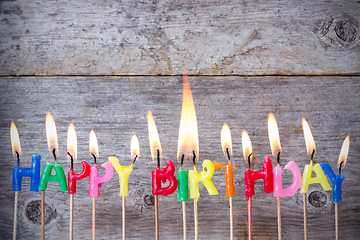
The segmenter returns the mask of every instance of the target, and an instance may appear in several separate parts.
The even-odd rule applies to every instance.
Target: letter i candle
[[[98,156],[99,158],[98,144],[96,136],[94,130],[91,130],[89,140],[89,147],[90,153],[92,156],[94,160],[94,164],[95,165],[90,168],[90,176],[89,174],[90,182],[90,186],[88,196],[93,198],[92,199],[92,239],[95,240],[95,230],[96,208],[96,198],[101,196],[98,189],[102,187],[102,183],[109,181],[113,176],[114,170],[112,165],[110,161],[108,161],[101,165],[106,171],[104,176],[100,178],[98,174],[97,161]]]
[[[61,191],[68,191],[67,185],[66,178],[62,165],[57,163],[56,154],[58,150],[57,132],[55,122],[53,118],[50,113],[47,113],[46,120],[45,119],[47,141],[48,145],[49,152],[53,154],[55,164],[53,164],[46,162],[41,174],[39,186],[39,190],[41,190],[41,223],[42,227],[41,236],[43,240],[45,237],[45,191],[47,187],[48,182],[58,182]],[[53,168],[55,171],[55,175],[51,175]]]
[[[251,171],[251,160],[253,153],[252,154],[251,142],[249,137],[245,130],[242,134],[242,142],[244,157],[245,160],[248,160],[249,169],[245,173],[245,190],[246,198],[248,202],[248,212],[249,240],[252,238],[251,219],[252,200],[252,196],[255,194],[254,189],[255,180],[262,179],[264,180],[264,190],[267,194],[273,192],[273,179],[272,166],[270,157],[266,156],[263,162],[263,168],[255,172]]]
[[[18,202],[19,193],[21,190],[22,181],[23,177],[30,177],[31,181],[30,182],[30,191],[36,192],[40,191],[38,190],[40,178],[41,156],[36,154],[32,154],[32,163],[30,168],[20,168],[20,164],[21,148],[19,136],[15,123],[11,122],[10,132],[10,136],[13,155],[17,160],[17,167],[13,169],[13,191],[15,192],[14,211],[13,235],[13,240],[16,239],[17,220]]]
[[[342,201],[341,191],[341,187],[343,180],[344,182],[344,177],[341,176],[341,170],[343,166],[345,166],[347,159],[349,148],[350,141],[350,137],[348,136],[347,136],[344,141],[341,149],[339,158],[338,160],[339,174],[337,177],[336,175],[332,169],[329,164],[321,163],[320,164],[321,167],[326,174],[330,179],[332,183],[333,191],[333,201],[335,205],[335,228],[336,240],[340,239],[339,238],[338,217],[338,202]]]
[[[119,159],[113,156],[108,157],[109,161],[111,162],[117,173],[119,177],[120,191],[120,196],[122,196],[122,239],[125,240],[126,238],[126,204],[126,198],[129,194],[128,185],[128,181],[130,174],[133,170],[133,166],[138,157],[140,153],[139,141],[136,135],[132,135],[130,146],[131,150],[131,159],[133,159],[132,164],[129,166],[124,166],[120,165],[119,160]]]
[[[233,238],[233,206],[232,197],[237,194],[236,193],[233,180],[233,168],[237,169],[237,167],[236,166],[231,164],[231,160],[230,158],[232,154],[232,146],[231,133],[229,128],[227,124],[225,123],[222,128],[221,135],[221,143],[224,155],[228,157],[228,163],[227,165],[223,165],[218,162],[214,161],[214,166],[216,170],[221,169],[225,169],[226,194],[227,195],[225,196],[229,198],[230,216],[230,239],[232,240]]]
[[[307,152],[308,155],[310,155],[310,165],[305,165],[302,178],[302,182],[300,190],[300,193],[303,193],[304,218],[304,239],[306,240],[308,239],[307,216],[307,199],[306,194],[308,190],[310,184],[319,183],[322,187],[324,191],[328,191],[332,189],[331,188],[321,167],[319,163],[313,166],[313,158],[316,148],[313,136],[312,136],[310,128],[306,120],[302,117],[302,123]],[[312,177],[312,172],[315,171],[316,177]]]
[[[281,148],[279,132],[277,123],[275,118],[273,114],[269,112],[268,119],[268,132],[269,138],[272,154],[274,157],[277,156],[277,166],[273,170],[274,186],[273,193],[277,200],[277,208],[278,230],[278,239],[280,240],[282,239],[281,230],[281,208],[280,197],[288,197],[292,196],[297,192],[300,187],[301,183],[301,174],[299,169],[294,161],[290,161],[285,167],[284,169],[288,169],[292,172],[293,176],[293,181],[291,185],[287,188],[283,190],[282,183],[282,170],[280,166],[280,160]]]
[[[150,148],[153,161],[157,155],[157,169],[153,170],[151,174],[152,174],[152,194],[154,195],[155,203],[155,229],[156,239],[159,240],[159,230],[158,209],[158,195],[166,196],[170,194],[174,193],[177,188],[178,184],[176,177],[174,175],[175,167],[171,160],[167,160],[167,165],[164,169],[160,169],[160,162],[162,151],[159,137],[158,133],[153,116],[149,109],[147,118],[148,120],[148,128]],[[169,185],[166,187],[162,187],[160,183],[164,183],[169,180]]]
[[[76,161],[77,157],[77,138],[75,129],[74,124],[70,122],[68,129],[67,138],[67,151],[68,159],[71,163],[71,167],[69,172],[68,173],[68,192],[70,195],[70,240],[74,239],[73,238],[73,233],[74,199],[74,195],[76,192],[76,181],[83,179],[89,176],[90,172],[90,166],[87,162],[83,161],[81,162],[83,166],[83,171],[79,174],[75,174],[73,169],[74,167],[74,161]]]

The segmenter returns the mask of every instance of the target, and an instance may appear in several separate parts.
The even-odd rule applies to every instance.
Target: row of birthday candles
[[[148,112],[148,129],[152,159],[157,159],[157,169],[152,171],[152,193],[155,198],[155,207],[156,239],[159,239],[158,210],[158,195],[166,196],[173,193],[178,189],[178,200],[182,201],[184,230],[184,239],[186,239],[186,216],[185,203],[188,199],[189,185],[190,187],[190,198],[194,199],[195,240],[198,238],[197,201],[200,196],[199,191],[199,183],[202,182],[210,195],[219,194],[211,179],[215,169],[225,169],[226,195],[229,199],[230,209],[230,238],[233,239],[233,223],[232,198],[236,193],[233,181],[233,169],[237,167],[231,164],[232,146],[231,136],[229,128],[225,123],[221,132],[221,143],[224,154],[228,157],[228,164],[224,165],[206,160],[202,163],[203,172],[197,172],[195,163],[199,155],[197,123],[194,105],[189,82],[185,76],[184,81],[183,103],[180,123],[178,153],[178,158],[181,162],[176,179],[175,175],[175,167],[172,161],[168,159],[166,168],[160,169],[160,160],[162,153],[159,137],[151,111]],[[48,182],[58,182],[61,191],[69,191],[71,204],[70,239],[73,239],[73,195],[76,191],[76,181],[89,177],[90,181],[90,188],[88,196],[93,198],[93,213],[92,236],[95,240],[95,199],[100,196],[99,189],[102,183],[109,181],[113,177],[114,167],[119,176],[120,188],[120,194],[123,198],[123,239],[125,239],[125,197],[129,195],[128,186],[128,180],[134,164],[139,155],[139,142],[135,134],[131,140],[131,157],[133,161],[130,166],[122,166],[116,157],[108,157],[109,161],[101,165],[106,171],[104,177],[99,177],[96,162],[98,155],[98,145],[94,130],[90,132],[89,148],[95,164],[91,167],[87,162],[82,161],[83,168],[81,174],[75,174],[73,170],[73,161],[76,160],[77,150],[76,132],[73,124],[69,123],[68,138],[68,157],[71,162],[71,168],[68,174],[67,182],[63,168],[56,160],[56,153],[58,149],[56,127],[52,116],[48,113],[46,119],[46,131],[49,150],[54,156],[55,164],[46,163],[40,176],[40,155],[32,155],[32,166],[28,168],[20,168],[20,160],[21,150],[19,136],[14,123],[11,124],[11,138],[13,153],[18,161],[17,168],[13,168],[13,191],[15,191],[14,236],[16,240],[16,224],[18,193],[21,189],[22,177],[31,177],[30,191],[42,191],[42,239],[45,235],[44,222],[44,197]],[[293,183],[287,188],[283,190],[282,181],[282,169],[279,164],[281,149],[278,127],[274,116],[270,112],[268,120],[268,127],[270,143],[273,156],[277,156],[277,165],[273,170],[270,158],[266,156],[263,162],[263,169],[253,172],[250,165],[253,154],[249,136],[243,130],[242,139],[244,158],[249,163],[249,168],[245,173],[245,193],[248,204],[248,213],[249,239],[251,239],[251,198],[254,194],[254,186],[255,180],[264,179],[264,192],[271,193],[278,199],[278,235],[281,240],[281,223],[280,198],[293,196],[299,189],[304,195],[304,236],[307,240],[306,195],[310,184],[319,183],[325,192],[332,189],[324,173],[330,178],[333,186],[333,200],[337,209],[337,202],[341,201],[341,185],[344,179],[341,175],[341,167],[345,165],[349,147],[349,136],[347,136],[343,144],[338,162],[339,166],[339,175],[337,176],[328,164],[322,163],[313,165],[313,157],[315,150],[315,144],[308,124],[303,118],[303,126],[307,151],[310,156],[310,164],[305,166],[302,178],[299,168],[294,161],[290,161],[284,168],[290,170],[293,176]],[[193,159],[194,170],[183,170],[182,167],[185,156]],[[162,186],[167,180],[170,184],[166,187]],[[336,220],[336,235],[338,239],[337,218]],[[54,168],[56,175],[51,175]],[[316,176],[312,177],[313,171]]]

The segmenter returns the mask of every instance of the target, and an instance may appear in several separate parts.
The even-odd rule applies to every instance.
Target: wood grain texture
[[[358,11],[360,4],[358,0],[336,1],[299,1],[295,0],[265,1],[232,0],[166,1],[145,1],[141,0],[107,1],[88,0],[68,1],[0,1],[0,75],[172,75],[183,74],[184,63],[191,75],[253,75],[360,74],[360,16]]]
[[[0,151],[2,155],[0,177],[0,228],[0,239],[11,239],[14,196],[12,190],[11,169],[17,165],[11,154],[9,126],[12,119],[18,126],[23,154],[20,166],[29,166],[32,153],[42,154],[42,167],[46,161],[53,161],[47,147],[44,123],[46,112],[50,111],[55,119],[58,131],[59,147],[58,161],[68,171],[70,164],[66,159],[66,136],[69,120],[75,124],[78,137],[78,161],[75,165],[75,172],[80,172],[81,160],[93,162],[88,150],[88,140],[90,129],[94,129],[98,138],[100,154],[99,163],[105,162],[110,155],[118,156],[121,164],[130,165],[130,140],[132,134],[137,134],[140,141],[140,155],[129,178],[130,193],[126,200],[127,239],[155,239],[154,199],[151,195],[151,170],[156,169],[156,163],[151,160],[147,131],[146,115],[148,108],[152,110],[158,128],[163,151],[162,166],[168,158],[175,160],[182,99],[182,77],[49,77],[39,78],[35,77],[21,78],[0,78]],[[358,170],[360,166],[360,128],[359,103],[360,82],[358,77],[191,77],[191,81],[199,129],[200,154],[199,171],[202,160],[208,159],[226,163],[227,159],[223,155],[220,142],[220,131],[224,121],[230,126],[233,139],[234,164],[239,167],[234,173],[237,195],[233,197],[234,215],[234,239],[247,239],[247,215],[243,176],[246,166],[242,156],[241,143],[241,131],[246,128],[251,138],[255,157],[254,169],[261,169],[263,156],[271,153],[267,132],[267,116],[270,111],[274,113],[278,122],[283,152],[281,163],[282,167],[290,160],[296,161],[301,171],[308,162],[301,124],[301,116],[308,120],[316,142],[317,150],[314,161],[328,163],[335,167],[343,140],[348,133],[351,140],[348,162],[344,170],[343,201],[339,203],[339,219],[340,239],[357,239],[360,219],[360,190]],[[219,192],[219,196],[209,196],[202,185],[198,205],[200,239],[229,239],[229,203],[225,195],[224,171],[216,171],[213,180]],[[121,201],[118,178],[115,173],[113,179],[100,189],[101,196],[97,201],[97,223],[96,234],[98,239],[121,239]],[[335,239],[334,206],[331,192],[323,192],[318,185],[311,185],[309,191],[308,213],[309,239]],[[69,233],[69,194],[60,191],[55,184],[49,184],[46,194],[46,236],[56,239],[68,238]],[[277,239],[276,198],[263,192],[261,182],[254,187],[256,194],[253,198],[253,239]],[[23,190],[19,195],[18,239],[40,238],[40,193],[29,192],[29,180],[23,182]],[[176,194],[159,198],[160,239],[182,239],[182,208]],[[91,239],[91,198],[87,196],[89,185],[88,180],[78,181],[74,202],[74,239]],[[293,197],[281,200],[283,239],[303,239],[303,211],[302,196],[299,192]],[[187,201],[187,232],[190,239],[194,233],[193,202]],[[291,175],[284,171],[285,186],[290,185]],[[184,168],[191,169],[191,163],[186,161]],[[104,169],[100,169],[100,174],[104,175]]]

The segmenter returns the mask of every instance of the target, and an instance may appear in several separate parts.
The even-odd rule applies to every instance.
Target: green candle
[[[48,182],[52,181],[53,182],[58,182],[61,191],[68,191],[67,185],[66,178],[63,168],[60,164],[56,163],[54,165],[48,162],[46,162],[40,178],[39,190],[46,190]],[[53,167],[55,170],[55,175],[51,174]]]
[[[182,170],[181,165],[177,173],[178,179],[178,201],[188,201],[188,174],[187,170]]]

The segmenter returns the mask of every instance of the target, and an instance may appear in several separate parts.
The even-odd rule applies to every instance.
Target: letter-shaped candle
[[[178,201],[188,201],[188,172],[187,170],[183,170],[181,166],[177,172],[178,188]]]
[[[21,186],[23,177],[29,177],[31,178],[30,187],[30,191],[37,192],[39,191],[40,173],[41,160],[41,156],[33,153],[32,158],[32,163],[30,168],[22,168],[18,167],[13,169],[13,191],[21,191]]]
[[[178,184],[176,177],[174,176],[175,168],[174,163],[170,160],[167,161],[167,166],[161,170],[158,166],[158,168],[152,171],[152,194],[155,195],[161,195],[166,196],[175,192],[177,188]],[[167,187],[163,188],[162,189],[161,182],[164,183],[168,180],[169,181],[169,185]]]
[[[310,164],[306,165],[305,166],[303,174],[301,187],[300,189],[300,193],[307,193],[308,191],[309,185],[312,184],[319,183],[322,187],[324,191],[329,191],[332,189],[328,182],[323,170],[322,169],[320,165],[321,164],[315,164],[315,166],[313,166],[312,161]],[[312,172],[315,172],[316,176],[317,177],[312,177]]]
[[[245,172],[245,192],[247,200],[255,194],[254,192],[254,188],[255,180],[262,179],[264,180],[264,192],[269,193],[273,192],[273,181],[272,164],[269,156],[264,157],[263,165],[263,169],[260,170],[255,172],[249,169]]]
[[[58,164],[59,163],[52,164],[48,162],[46,162],[40,178],[39,190],[46,190],[48,182],[58,182],[60,189],[60,191],[68,191],[67,185],[66,178],[62,165]],[[55,171],[55,175],[51,175],[53,168]]]
[[[221,169],[225,169],[225,174],[226,192],[226,197],[231,197],[235,195],[236,195],[236,193],[233,180],[233,169],[237,169],[237,168],[234,164],[233,166],[230,162],[228,165],[223,165],[218,162],[214,161],[214,166],[216,170]]]
[[[89,176],[90,174],[90,166],[87,162],[83,161],[82,160],[83,169],[81,173],[77,174],[74,173],[73,169],[72,167],[68,173],[68,192],[69,194],[73,194],[76,193],[76,181],[83,179]]]
[[[90,168],[90,187],[88,195],[90,197],[100,197],[99,189],[102,185],[102,183],[109,181],[113,176],[114,170],[112,165],[110,161],[107,161],[101,165],[106,171],[104,176],[103,177],[99,177],[98,173],[98,169],[96,164]]]
[[[190,197],[194,199],[198,199],[200,197],[199,188],[199,183],[202,182],[206,188],[210,196],[211,195],[217,195],[218,193],[217,189],[216,188],[212,182],[211,179],[214,173],[215,168],[213,163],[209,160],[204,160],[203,165],[202,163],[203,169],[203,171],[199,173],[195,170],[189,170],[190,193]]]
[[[133,165],[128,166],[124,166],[120,165],[119,160],[118,158],[111,156],[107,158],[112,164],[116,171],[119,177],[120,189],[120,196],[129,196],[128,183],[129,176],[133,169]]]
[[[301,173],[297,165],[294,161],[289,161],[283,169],[287,169],[291,171],[293,176],[293,181],[291,185],[287,188],[283,190],[282,177],[282,171],[283,171],[279,164],[273,169],[274,186],[273,193],[274,197],[290,197],[294,195],[299,189],[301,185]]]

